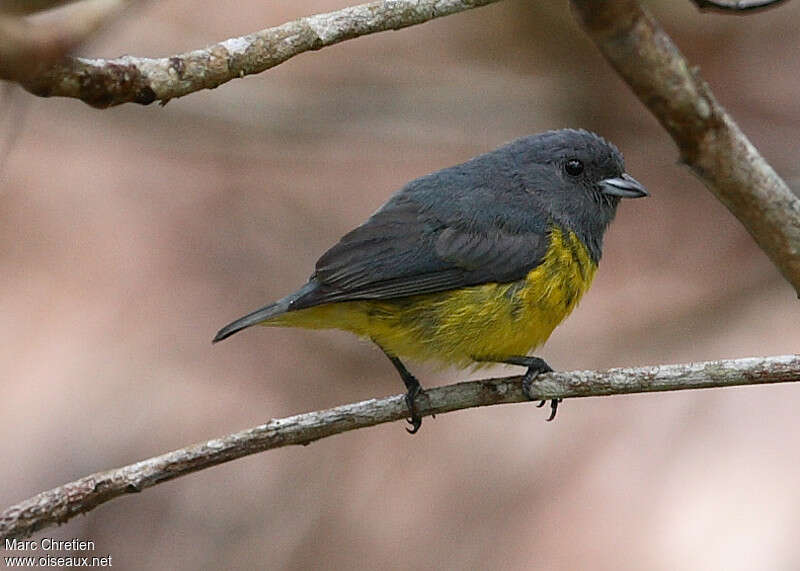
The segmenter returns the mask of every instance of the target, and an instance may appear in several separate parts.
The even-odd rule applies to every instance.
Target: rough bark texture
[[[689,64],[669,37],[646,9],[635,0],[618,0],[603,2],[588,0],[573,0],[573,5],[586,30],[610,63],[661,123],[678,145],[682,159],[727,208],[737,217],[800,295],[800,201],[754,147],[727,112],[715,99],[709,87]]]
[[[126,56],[111,60],[97,59],[68,58],[44,71],[20,81],[28,91],[41,96],[62,96],[78,98],[92,106],[103,108],[128,102],[148,104],[158,100],[163,103],[199,90],[214,88],[233,79],[264,71],[306,51],[319,49],[349,39],[373,33],[404,28],[458,12],[493,3],[500,0],[402,0],[374,2],[346,8],[338,11],[306,17],[242,37],[230,39],[203,49],[168,57],[154,59]]]
[[[120,495],[139,492],[158,483],[261,451],[292,445],[305,445],[325,437],[352,430],[403,419],[408,415],[403,395],[361,402],[270,421],[266,424],[109,471],[93,474],[51,490],[43,492],[0,513],[0,539],[25,537],[43,528],[64,522]],[[534,385],[535,397],[544,399],[582,397],[800,381],[800,355],[781,356],[598,371],[556,372],[542,375]],[[427,390],[418,400],[418,411],[424,416],[481,406],[528,402],[522,391],[520,376],[459,383]]]

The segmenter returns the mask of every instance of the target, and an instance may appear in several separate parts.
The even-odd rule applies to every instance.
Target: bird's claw
[[[406,403],[409,411],[410,417],[407,421],[411,426],[411,428],[406,427],[406,431],[410,434],[415,434],[420,428],[422,423],[422,419],[417,410],[415,399],[417,395],[423,393],[422,388],[418,385],[409,390],[405,397]]]
[[[533,383],[538,375],[554,371],[544,360],[533,356],[528,363],[528,369],[523,377],[523,390],[526,396],[531,400],[535,400],[531,391]],[[551,422],[556,417],[558,406],[564,399],[558,398],[549,400],[551,412],[549,416],[546,420]],[[537,407],[540,408],[544,406],[548,399],[543,399],[538,402]]]
[[[551,413],[547,419],[548,422],[553,420],[556,416],[558,405],[563,401],[562,397],[557,399],[551,399],[550,401]],[[537,404],[537,409],[542,407],[549,401],[545,400],[541,400]]]
[[[406,427],[406,431],[410,434],[414,434],[420,429],[422,422],[421,418],[412,418],[406,419],[407,423],[411,425],[411,428]]]

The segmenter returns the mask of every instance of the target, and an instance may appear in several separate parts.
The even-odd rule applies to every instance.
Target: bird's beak
[[[600,181],[599,186],[604,194],[621,198],[636,198],[648,196],[649,194],[643,185],[625,172],[619,177],[610,178]]]

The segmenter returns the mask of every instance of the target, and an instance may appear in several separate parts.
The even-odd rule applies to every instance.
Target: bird
[[[582,129],[559,129],[526,136],[465,162],[413,180],[398,190],[362,224],[349,232],[319,258],[308,281],[292,293],[226,325],[213,337],[214,344],[252,325],[345,330],[372,341],[384,352],[404,382],[410,434],[419,431],[422,421],[415,402],[423,387],[401,359],[431,360],[461,368],[498,362],[527,367],[522,384],[525,394],[533,400],[532,385],[538,375],[554,370],[541,358],[528,354],[547,340],[557,325],[572,312],[593,280],[602,253],[603,237],[622,199],[648,196],[646,188],[625,171],[623,156],[615,145],[598,135]],[[549,420],[554,419],[560,399],[551,399]]]

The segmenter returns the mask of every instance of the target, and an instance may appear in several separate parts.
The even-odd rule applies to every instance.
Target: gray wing
[[[514,180],[494,177],[492,188],[468,186],[475,181],[471,176],[464,178],[457,172],[444,171],[415,181],[398,193],[366,222],[346,235],[319,259],[310,281],[318,286],[292,303],[293,310],[329,302],[368,299],[387,299],[449,290],[491,282],[503,283],[520,279],[541,263],[548,246],[548,221],[546,216]]]

